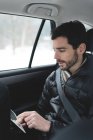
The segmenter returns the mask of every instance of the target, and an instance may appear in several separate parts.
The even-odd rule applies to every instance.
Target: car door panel
[[[26,70],[18,71],[19,70],[12,72],[14,71],[8,72],[10,73],[5,73],[0,75],[0,81],[7,85],[9,89],[10,96],[10,100],[11,108],[18,114],[23,111],[28,110],[34,110],[39,99],[42,92],[43,87],[45,80],[50,73],[55,69],[55,66],[46,66],[48,67],[37,68],[29,69],[31,68],[24,69]]]

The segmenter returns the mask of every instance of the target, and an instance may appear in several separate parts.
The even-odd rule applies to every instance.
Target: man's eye
[[[65,52],[65,49],[59,49],[60,52]]]
[[[54,49],[55,53],[56,51],[61,52],[65,52],[67,50],[63,49]]]

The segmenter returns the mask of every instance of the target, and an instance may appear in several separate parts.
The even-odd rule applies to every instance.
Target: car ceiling
[[[55,20],[59,25],[62,21],[63,22],[71,20],[80,20],[84,22],[90,24],[88,25],[93,25],[93,17],[92,19],[93,11],[93,0],[0,0],[0,12],[3,13],[9,13],[13,14],[22,15],[38,17],[50,19]],[[27,8],[30,4],[34,4],[35,3],[40,4],[44,3],[42,4],[47,4],[51,6],[52,5],[58,10],[56,14],[57,15],[51,15],[53,16],[48,15],[44,12],[39,13],[39,12],[34,13],[34,12],[29,13]],[[43,10],[45,8],[44,6]]]

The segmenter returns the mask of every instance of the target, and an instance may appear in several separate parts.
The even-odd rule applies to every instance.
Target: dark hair
[[[51,39],[53,40],[57,38],[57,37],[61,37],[62,36],[67,38],[68,39],[68,43],[72,45],[73,46],[73,50],[74,49],[78,48],[81,43],[86,43],[86,30],[84,25],[79,21],[75,20],[76,21],[72,21],[64,23],[57,27],[52,33]]]

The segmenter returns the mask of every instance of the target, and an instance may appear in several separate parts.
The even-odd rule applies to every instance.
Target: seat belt
[[[59,67],[56,71],[56,78],[57,90],[62,103],[64,106],[64,107],[69,115],[73,123],[74,122],[81,120],[81,119],[78,113],[74,108],[70,102],[66,97],[64,91],[64,89],[61,84],[61,81],[60,77],[61,79],[60,75],[61,71]]]

